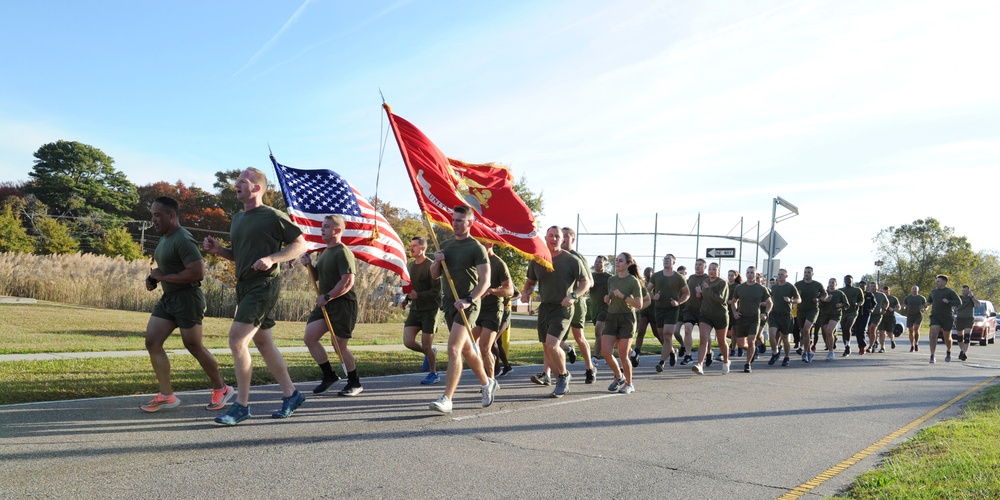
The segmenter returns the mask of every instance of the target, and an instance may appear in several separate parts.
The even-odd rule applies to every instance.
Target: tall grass
[[[126,261],[120,257],[109,257],[92,254],[40,255],[9,253],[0,253],[0,294],[55,302],[129,311],[150,311],[161,296],[161,290],[150,292],[145,289],[144,281],[150,269],[148,260]],[[355,285],[355,289],[359,302],[359,323],[380,323],[399,318],[400,313],[392,307],[395,288],[399,282],[398,277],[382,269],[359,262]],[[306,271],[296,264],[284,264],[281,273],[282,293],[273,313],[279,321],[302,321],[307,318],[315,303],[316,294]],[[232,265],[227,262],[213,262],[210,259],[202,288],[207,300],[207,316],[230,318],[235,314],[236,297],[232,276]]]

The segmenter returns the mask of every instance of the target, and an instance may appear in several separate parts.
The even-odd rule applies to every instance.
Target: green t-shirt
[[[608,284],[611,274],[606,272],[598,273],[592,273],[592,277],[594,284],[589,292],[594,306],[595,313],[607,311],[608,305],[604,303],[604,297],[609,294]]]
[[[886,295],[880,291],[873,292],[875,302],[875,306],[872,312],[872,316],[882,316],[885,312],[888,305],[888,299]]]
[[[952,315],[952,309],[958,306],[961,300],[958,294],[951,288],[946,287],[942,289],[934,288],[929,294],[929,300],[931,303],[931,316],[948,316]],[[946,299],[949,300],[947,304],[943,301]]]
[[[700,314],[727,316],[727,312],[728,284],[727,280],[719,278],[713,281],[709,280],[705,280],[702,284],[702,301],[700,310]]]
[[[927,299],[921,295],[911,295],[906,296],[903,300],[906,310],[906,316],[912,316],[921,315],[923,311],[923,307],[926,303]]]
[[[337,286],[344,275],[356,274],[356,262],[353,254],[343,243],[324,249],[317,260],[316,266],[320,292],[327,293]],[[353,286],[349,291],[333,300],[338,301],[342,300],[353,301],[357,300]]]
[[[801,302],[798,306],[798,314],[810,313],[817,310],[818,306],[817,299],[821,299],[826,296],[826,289],[822,284],[815,280],[808,282],[804,280],[800,280],[795,285],[799,292],[801,298]]]
[[[654,301],[654,306],[658,308],[668,308],[673,307],[670,300],[675,300],[680,301],[682,289],[686,286],[686,282],[680,274],[675,272],[667,277],[662,271],[654,274],[650,281],[652,288],[651,296],[655,296],[658,292],[660,295],[659,299]]]
[[[709,279],[708,273],[699,275],[694,273],[688,277],[687,282],[690,292],[690,299],[685,303],[685,307],[694,310],[698,310],[700,311],[703,299],[697,296],[695,292],[696,287]]]
[[[782,285],[775,283],[770,289],[773,305],[771,315],[785,316],[791,314],[791,310],[792,304],[786,301],[786,297],[791,298],[794,302],[794,299],[800,297],[798,290],[793,284],[787,282]]]
[[[303,232],[289,219],[288,215],[271,207],[265,205],[254,208],[248,212],[242,211],[233,216],[230,233],[237,277],[237,281],[246,281],[262,277],[273,277],[278,275],[279,267],[276,263],[268,270],[262,272],[251,268],[257,260],[277,252],[285,245],[292,244]]]
[[[182,272],[188,264],[202,259],[197,242],[190,233],[184,227],[179,227],[169,235],[161,237],[154,252],[154,259],[159,270],[164,274],[176,274]],[[161,282],[164,294],[169,294],[181,290],[200,287],[200,281],[181,284],[175,283]]]
[[[844,294],[848,301],[848,305],[844,313],[857,313],[859,308],[864,303],[864,292],[859,287],[853,286],[846,286],[838,289]]]
[[[758,283],[751,284],[741,283],[735,287],[733,294],[733,299],[737,301],[737,310],[741,317],[753,317],[760,314],[760,307],[771,295],[771,291],[765,287]]]
[[[490,288],[498,288],[506,281],[511,279],[509,270],[505,262],[496,255],[489,256],[490,268]],[[494,313],[500,311],[501,298],[491,294],[487,294],[482,297],[481,309],[482,313]]]
[[[896,297],[891,295],[887,295],[887,305],[885,313],[883,315],[884,318],[894,317],[895,313],[899,311],[900,307],[900,302]]]
[[[440,279],[434,280],[431,275],[431,268],[433,264],[432,259],[426,258],[422,263],[417,264],[412,260],[408,265],[408,269],[411,282],[412,290],[417,293],[417,298],[409,303],[410,309],[416,311],[427,311],[439,309],[441,305],[441,284]]]
[[[630,274],[622,278],[615,275],[611,276],[608,281],[608,295],[611,300],[608,310],[609,314],[616,313],[627,313],[634,312],[635,308],[626,303],[625,299],[630,298],[640,298],[644,296],[644,291],[640,281],[635,277]],[[616,290],[621,291],[625,298],[619,298],[612,293]]]
[[[847,296],[841,289],[831,291],[828,290],[828,296],[829,300],[821,300],[819,306],[820,314],[836,316],[842,314],[848,307],[850,302]]]
[[[963,295],[959,295],[960,303],[956,308],[956,317],[965,319],[974,318],[974,302],[972,297]]]
[[[451,305],[459,299],[468,297],[478,284],[478,275],[477,266],[489,263],[488,255],[484,246],[470,236],[459,240],[454,238],[444,243],[441,250],[444,254],[444,261],[447,266],[458,297],[453,296],[451,286],[442,286],[444,294],[445,304]],[[444,276],[443,268],[440,275]]]
[[[564,298],[569,296],[575,288],[578,281],[586,276],[587,270],[580,260],[568,252],[563,251],[553,257],[553,271],[549,271],[539,264],[533,261],[528,265],[527,278],[537,283],[537,289],[542,303],[555,304],[560,304]]]

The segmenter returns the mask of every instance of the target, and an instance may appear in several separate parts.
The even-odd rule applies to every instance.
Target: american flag
[[[354,187],[338,174],[330,170],[308,170],[292,168],[279,164],[272,154],[271,158],[292,221],[298,225],[303,232],[310,252],[327,247],[321,237],[322,220],[328,215],[339,215],[345,220],[346,226],[342,241],[350,249],[357,259],[388,270],[398,274],[407,285],[410,281],[406,265],[407,261],[405,249],[399,237],[383,216],[374,209]]]

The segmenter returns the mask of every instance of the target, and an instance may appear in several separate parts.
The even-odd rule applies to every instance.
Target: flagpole
[[[333,327],[327,311],[325,305],[319,306],[329,331],[332,336],[332,344],[337,355],[340,360],[342,370],[347,378],[348,373],[344,359],[339,347]],[[310,281],[313,285],[318,298],[321,294],[317,280],[313,278],[313,271],[314,269],[311,263],[305,265],[305,267],[310,276]]]
[[[459,309],[458,311],[466,328],[469,339],[477,356],[481,353],[478,352],[478,345],[472,333],[472,329],[465,313],[464,309]],[[444,275],[455,300],[459,300],[456,288],[452,279],[446,263],[443,259],[441,265]],[[424,219],[437,251],[441,250],[436,234],[428,216],[425,212]]]

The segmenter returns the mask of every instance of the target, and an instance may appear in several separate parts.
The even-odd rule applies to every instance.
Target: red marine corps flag
[[[551,256],[544,242],[538,235],[537,224],[531,211],[514,191],[511,172],[506,168],[489,164],[469,164],[446,157],[424,134],[409,122],[393,114],[388,105],[383,104],[392,127],[421,209],[430,221],[441,226],[451,227],[453,206],[468,205],[476,211],[476,220],[471,229],[471,235],[480,240],[491,241],[511,248],[551,270],[552,266]]]

